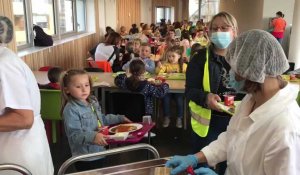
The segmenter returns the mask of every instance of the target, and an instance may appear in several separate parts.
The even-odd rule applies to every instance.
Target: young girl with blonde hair
[[[100,127],[118,123],[127,122],[131,122],[128,118],[123,115],[117,115],[109,114],[105,115],[101,112],[101,108],[98,101],[96,97],[90,94],[92,87],[92,81],[90,76],[83,70],[68,70],[62,78],[61,85],[62,97],[63,101],[62,114],[64,120],[64,124],[66,133],[71,151],[73,156],[104,151],[107,144],[106,140],[105,140],[107,136],[99,132]],[[76,162],[75,166],[78,171],[83,171],[85,170],[98,168],[104,163],[102,158],[98,159],[90,159],[83,161]]]
[[[185,73],[186,71],[187,66],[183,61],[182,55],[183,49],[182,47],[178,46],[174,46],[170,48],[169,48],[166,54],[167,62],[163,64],[159,64],[157,68],[156,69],[156,73],[160,74],[163,73]],[[171,97],[174,97],[176,101],[177,107],[177,114],[176,127],[178,128],[182,128],[183,107],[183,94],[173,93],[168,93],[163,99],[163,108],[164,116],[163,127],[168,127],[170,122],[170,114],[171,116],[170,109],[170,103]]]

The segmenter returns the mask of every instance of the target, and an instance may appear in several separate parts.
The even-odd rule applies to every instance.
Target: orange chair
[[[92,60],[88,61],[90,67],[95,68],[99,68],[103,70],[105,72],[112,72],[112,69],[110,63],[106,61],[90,61]]]

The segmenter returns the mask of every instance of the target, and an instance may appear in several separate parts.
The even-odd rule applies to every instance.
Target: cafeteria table
[[[98,92],[96,89],[101,88],[101,101],[104,102],[106,96],[106,92],[126,92],[130,93],[129,91],[123,90],[117,87],[114,83],[114,78],[113,73],[107,72],[88,72],[88,74],[92,77],[93,81],[93,88],[96,96],[98,96]],[[185,80],[181,80],[167,79],[166,81],[169,85],[169,92],[172,93],[184,93],[185,89]],[[41,71],[33,71],[38,83],[42,84],[46,84],[50,82],[49,81],[47,77],[47,72]],[[183,123],[184,129],[187,129],[188,107],[186,101],[184,104],[184,114]],[[154,104],[155,106],[155,117],[159,119],[159,109],[157,105],[157,99]],[[102,112],[106,114],[106,104],[102,102],[101,108],[102,106]]]

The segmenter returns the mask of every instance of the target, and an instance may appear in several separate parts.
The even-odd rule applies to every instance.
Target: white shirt
[[[0,46],[0,115],[3,114],[5,108],[22,109],[26,109],[33,110],[34,114],[34,121],[32,127],[29,129],[20,130],[9,132],[0,132],[0,164],[7,163],[14,163],[22,166],[26,168],[34,175],[53,175],[54,170],[51,156],[45,130],[43,122],[40,115],[40,95],[36,80],[30,69],[20,58],[7,48]],[[4,171],[0,171],[0,175],[4,175],[17,174],[15,173]]]
[[[226,172],[227,175],[293,175],[300,174],[300,110],[296,100],[299,89],[299,85],[295,86],[289,84],[278,92],[270,99],[251,113],[249,114],[254,103],[252,96],[248,94],[242,101],[235,114],[232,118],[227,128],[227,131],[222,133],[217,140],[213,142],[202,150],[208,161],[208,164],[212,166],[227,159],[228,166]]]
[[[105,45],[104,43],[100,43],[97,47],[95,53],[95,61],[107,61],[113,53],[114,51],[114,47],[111,45]],[[113,63],[116,58],[116,54],[115,53],[109,62],[112,67]]]

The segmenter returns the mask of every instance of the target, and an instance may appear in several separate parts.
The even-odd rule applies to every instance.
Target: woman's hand
[[[210,93],[207,95],[206,102],[206,103],[209,109],[210,109],[222,112],[222,111],[218,105],[218,102],[222,101],[221,100],[221,98],[216,94]]]
[[[124,123],[132,123],[132,121],[126,117],[124,115]]]
[[[105,135],[104,135],[101,133],[97,133],[95,137],[94,142],[95,144],[103,146],[107,145],[107,143],[105,139],[109,137]]]

